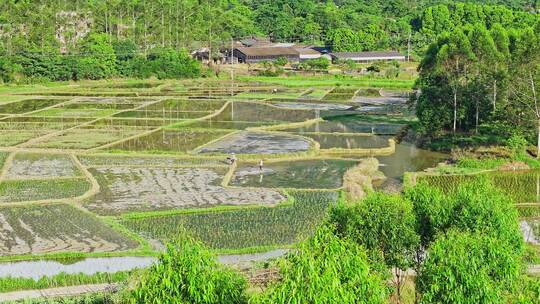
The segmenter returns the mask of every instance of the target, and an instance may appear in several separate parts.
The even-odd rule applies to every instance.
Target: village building
[[[238,63],[258,63],[266,61],[274,61],[280,58],[286,58],[290,63],[295,63],[300,61],[300,54],[295,48],[289,47],[240,47],[234,49],[234,56],[237,60]]]
[[[302,61],[306,60],[322,58],[320,57],[324,54],[322,54],[312,48],[307,47],[303,47],[299,48],[297,46],[296,50],[299,54],[299,59]]]
[[[366,63],[380,61],[394,61],[392,60],[401,61],[405,61],[406,57],[398,52],[396,51],[374,51],[372,52],[334,52],[330,54],[334,62],[339,61],[345,61],[349,60],[360,63]]]

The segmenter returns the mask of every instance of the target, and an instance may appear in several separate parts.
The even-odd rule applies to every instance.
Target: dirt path
[[[0,302],[8,302],[28,299],[45,298],[68,297],[92,293],[113,292],[117,291],[119,285],[114,283],[111,284],[107,283],[102,284],[83,285],[62,287],[39,290],[32,290],[18,291],[6,293],[0,293]]]

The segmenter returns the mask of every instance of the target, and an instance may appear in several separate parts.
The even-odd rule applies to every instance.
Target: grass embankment
[[[241,80],[275,84],[287,87],[318,87],[347,86],[368,87],[394,89],[412,89],[415,81],[414,79],[406,80],[378,78],[372,78],[365,76],[338,76],[330,77],[327,75],[322,75],[320,76],[300,76],[278,77],[248,76],[242,76],[238,78]]]
[[[82,274],[70,274],[62,273],[49,277],[42,277],[37,280],[30,278],[22,278],[12,277],[0,278],[0,293],[23,290],[44,289],[67,286],[71,286],[91,284],[108,283],[127,282],[129,278],[135,271],[121,271],[114,273],[98,273],[90,275]]]

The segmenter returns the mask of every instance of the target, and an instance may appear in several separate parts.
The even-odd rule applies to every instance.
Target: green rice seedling
[[[91,186],[85,178],[63,178],[61,179],[27,180],[5,180],[0,183],[0,203],[9,203],[30,201],[51,200],[71,198],[81,196],[89,190]]]
[[[85,108],[76,109],[70,108],[71,109],[61,107],[59,108],[54,108],[37,112],[32,114],[31,116],[42,117],[100,117],[109,116],[119,111],[115,109],[107,109]]]
[[[540,204],[536,205],[525,205],[517,206],[517,208],[520,218],[533,218],[540,217]]]
[[[130,276],[137,271],[121,271],[114,273],[104,273],[100,272],[90,275],[81,273],[77,274],[70,274],[62,273],[49,277],[45,276],[35,280],[31,278],[9,277],[0,278],[0,293],[24,290],[46,289],[67,286],[72,286],[90,284],[108,283],[127,282]]]
[[[447,193],[455,192],[459,185],[465,182],[486,177],[499,189],[510,197],[517,203],[527,203],[540,202],[540,171],[535,170],[529,171],[502,171],[465,175],[430,175],[418,177],[419,179],[427,181],[430,185],[438,187]]]
[[[0,233],[3,237],[0,246],[0,256],[11,256],[31,254],[60,253],[108,252],[123,251],[137,248],[140,244],[105,224],[95,216],[72,206],[64,204],[56,204],[52,205],[35,205],[19,207],[0,207],[0,218],[3,224],[0,228]]]
[[[46,131],[35,131],[13,130],[8,131],[0,131],[0,147],[8,147],[20,144],[25,142],[33,138],[37,138],[38,137],[46,134]]]
[[[149,238],[164,241],[174,239],[179,233],[179,227],[185,227],[190,234],[210,247],[217,250],[238,250],[255,247],[278,246],[284,246],[289,245],[309,235],[322,220],[326,213],[327,208],[336,200],[337,196],[335,192],[317,191],[295,191],[290,193],[292,203],[273,207],[242,208],[215,212],[211,209],[198,212],[173,214],[162,216],[155,215],[146,217],[142,214],[134,217],[126,216],[122,222],[129,229]]]
[[[52,106],[67,101],[66,99],[28,99],[20,101],[6,104],[0,105],[0,113],[11,114],[22,114],[38,110],[44,108]]]
[[[9,153],[7,152],[0,152],[0,171],[1,171],[7,158],[9,155]]]
[[[90,118],[81,118],[77,117],[73,118],[63,117],[58,118],[54,117],[44,117],[22,116],[17,117],[11,117],[0,121],[0,130],[4,130],[8,131],[11,130],[32,131],[47,132],[47,130],[61,130],[73,127],[77,125],[82,124],[89,121]]]
[[[354,87],[336,87],[330,92],[326,95],[323,98],[324,101],[348,101],[354,97],[355,93],[358,89]]]

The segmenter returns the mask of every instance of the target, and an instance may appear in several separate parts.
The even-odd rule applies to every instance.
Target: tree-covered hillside
[[[424,49],[437,33],[467,23],[501,24],[506,27],[519,26],[523,24],[531,25],[537,18],[531,13],[538,10],[538,0],[480,1],[465,3],[446,2],[435,0],[395,0],[391,1],[343,0],[324,1],[316,0],[87,0],[68,1],[64,0],[15,1],[5,0],[0,2],[0,45],[4,52],[14,53],[30,49],[60,49],[64,52],[76,51],[84,37],[90,33],[106,33],[113,39],[128,39],[134,42],[142,52],[157,47],[191,48],[218,45],[230,39],[252,35],[268,35],[277,40],[286,41],[323,42],[342,50],[365,49],[405,49],[410,33],[414,49]],[[496,3],[506,6],[483,6],[474,3]],[[356,37],[360,41],[359,45],[354,44]]]
[[[461,2],[430,0],[395,0],[391,1],[343,0],[322,1],[318,0],[82,0],[71,1],[49,0],[28,1],[2,0],[0,6],[0,80],[7,82],[24,79],[53,80],[101,79],[112,76],[177,78],[199,76],[199,69],[189,57],[188,52],[203,47],[208,47],[214,56],[222,47],[230,47],[231,40],[251,36],[268,36],[275,41],[300,42],[327,46],[336,51],[409,50],[420,58],[428,47],[441,33],[466,26],[481,25],[489,29],[497,24],[508,30],[532,27],[538,22],[538,0],[489,1]]]

